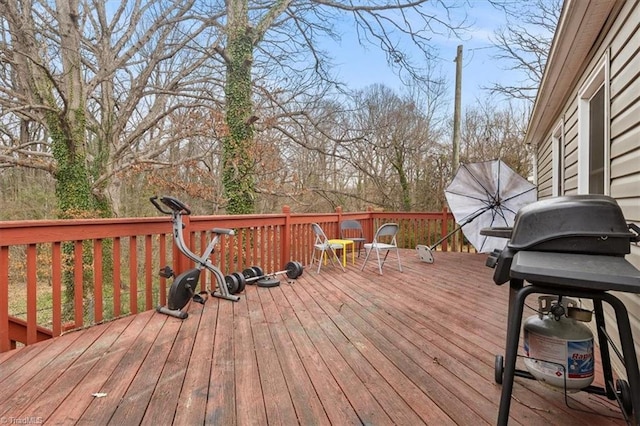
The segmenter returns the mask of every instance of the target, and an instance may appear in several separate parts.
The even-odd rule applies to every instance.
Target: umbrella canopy
[[[484,228],[499,227],[512,227],[516,213],[522,207],[536,200],[535,186],[516,173],[501,160],[487,161],[460,165],[451,183],[445,190],[445,196],[456,221],[461,226],[465,236],[478,252],[490,252],[496,249],[503,249],[508,239],[480,235],[480,230]]]

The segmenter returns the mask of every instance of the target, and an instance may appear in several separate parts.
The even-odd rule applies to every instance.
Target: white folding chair
[[[345,270],[335,250],[343,248],[342,244],[331,244],[323,230],[317,223],[313,223],[312,228],[315,235],[315,240],[311,260],[311,265],[313,265],[317,251],[319,253],[317,274],[318,272],[319,274],[325,255],[329,254],[329,258],[333,266],[336,262],[344,272]]]
[[[390,251],[395,250],[396,255],[398,262],[398,268],[401,273],[402,271],[401,262],[397,245],[396,236],[399,230],[398,224],[394,223],[387,223],[379,227],[373,239],[372,243],[368,243],[364,244],[366,252],[366,256],[363,264],[360,270],[364,270],[366,264],[371,253],[371,252],[375,251],[377,258],[379,271],[379,275],[383,275],[382,268]],[[382,251],[386,252],[383,258],[381,258],[380,253]]]

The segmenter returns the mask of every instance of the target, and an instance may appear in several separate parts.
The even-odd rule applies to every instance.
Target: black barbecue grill
[[[617,291],[640,294],[640,272],[623,257],[630,252],[630,244],[639,242],[637,225],[627,225],[619,205],[611,197],[598,195],[580,195],[559,197],[542,200],[523,207],[517,214],[512,228],[491,228],[480,231],[485,235],[509,238],[504,250],[496,250],[487,258],[487,266],[495,268],[493,280],[499,285],[510,282],[510,290],[506,350],[503,366],[501,356],[496,356],[496,381],[502,382],[502,392],[498,420],[498,425],[507,425],[514,375],[533,378],[528,372],[515,369],[524,303],[527,296],[534,293],[582,298],[593,300],[605,384],[604,388],[589,386],[583,390],[618,400],[627,422],[640,426],[640,375],[626,306],[609,291]],[[624,383],[626,389],[620,389],[619,379],[614,386],[609,350],[610,344],[616,353],[620,354],[606,332],[603,308],[603,300],[614,309],[619,332],[622,360],[626,368],[628,384]]]

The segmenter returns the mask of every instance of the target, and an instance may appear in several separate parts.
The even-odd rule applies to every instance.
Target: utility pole
[[[454,174],[459,167],[460,145],[461,108],[461,96],[462,74],[463,45],[458,45],[456,59],[455,58],[456,66],[455,99],[454,110],[453,141],[453,149],[452,170]]]

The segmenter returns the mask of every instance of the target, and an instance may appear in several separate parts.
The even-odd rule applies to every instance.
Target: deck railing
[[[170,280],[160,277],[157,271],[168,264],[177,274],[192,267],[190,261],[180,254],[173,244],[171,222],[169,216],[119,219],[21,221],[0,222],[0,352],[62,334],[66,331],[102,322],[110,319],[151,309],[166,302],[166,290]],[[234,236],[224,236],[211,259],[226,275],[257,264],[266,272],[281,270],[288,261],[295,260],[305,265],[309,263],[314,237],[309,224],[318,222],[330,238],[338,237],[340,221],[354,218],[362,223],[367,240],[371,240],[377,227],[386,222],[399,222],[398,244],[405,248],[414,248],[416,244],[432,245],[456,226],[452,216],[448,211],[419,213],[380,212],[374,211],[347,213],[338,208],[335,213],[317,214],[294,214],[285,206],[281,214],[253,215],[185,216],[185,240],[193,252],[200,253],[209,242],[212,227],[233,228],[236,232]],[[438,246],[438,250],[470,251],[460,232],[456,232]],[[209,273],[201,278],[201,287],[212,288],[216,285]]]

